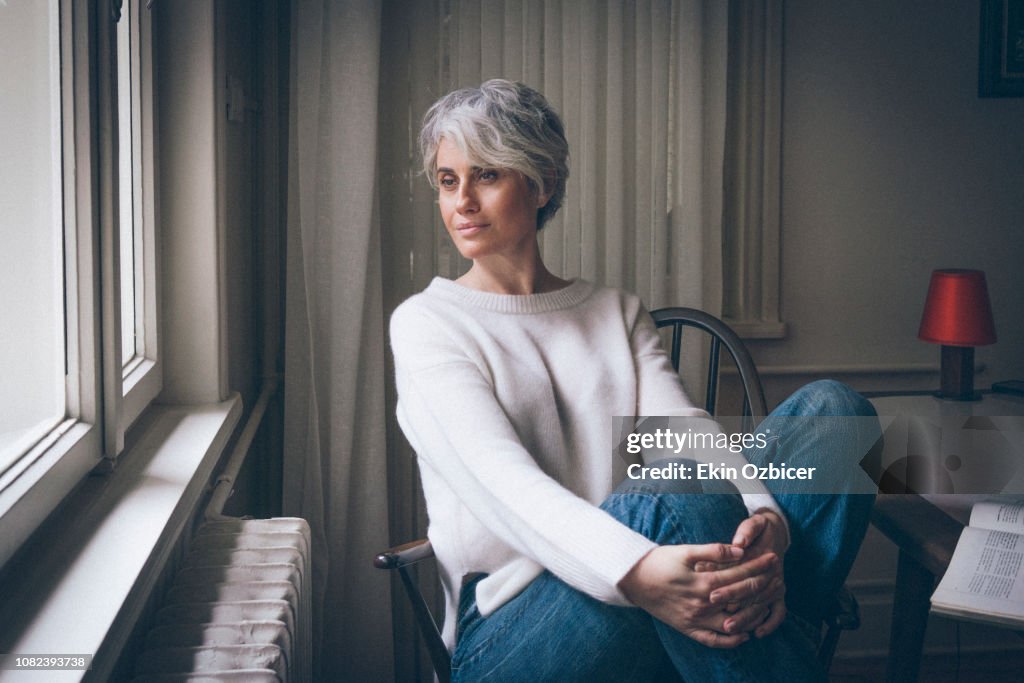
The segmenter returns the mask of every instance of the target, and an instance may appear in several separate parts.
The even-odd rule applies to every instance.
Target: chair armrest
[[[824,619],[825,625],[830,628],[836,628],[844,630],[856,630],[861,623],[859,604],[852,592],[844,584],[834,599]]]
[[[420,539],[415,541],[391,548],[377,555],[374,560],[374,566],[379,569],[397,569],[435,556],[429,539]]]

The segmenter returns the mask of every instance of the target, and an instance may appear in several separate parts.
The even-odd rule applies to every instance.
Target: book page
[[[1002,616],[1024,621],[1024,536],[1003,531],[996,531],[969,527],[964,529],[947,572],[932,597],[933,607],[940,611],[945,607],[949,611]]]
[[[986,501],[977,503],[973,506],[970,519],[970,526],[988,529],[1024,534],[1024,500],[1017,499],[996,500]]]

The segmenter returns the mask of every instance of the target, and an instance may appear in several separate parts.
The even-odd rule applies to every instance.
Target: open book
[[[969,526],[965,527],[958,542],[948,569],[931,598],[932,611],[964,619],[1024,629],[1024,499],[999,501],[984,501],[975,504],[971,511]]]

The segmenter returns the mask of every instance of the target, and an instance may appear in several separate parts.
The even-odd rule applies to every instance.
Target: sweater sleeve
[[[543,566],[570,585],[603,602],[619,605],[630,605],[616,585],[636,563],[657,544],[626,527],[599,508],[573,494],[544,472],[521,442],[497,398],[481,360],[471,358],[469,352],[454,341],[442,322],[433,319],[429,311],[403,304],[392,317],[391,330],[399,397],[399,422],[415,450],[458,495],[462,504],[492,533],[516,551]]]
[[[698,432],[717,434],[722,432],[721,427],[703,410],[694,406],[686,394],[680,379],[663,348],[655,326],[648,312],[641,307],[634,324],[631,339],[638,374],[638,417],[669,416],[681,416],[689,418],[686,424]],[[739,490],[749,514],[765,508],[774,511],[789,525],[783,512],[761,481],[744,479],[734,482]],[[738,470],[748,463],[743,454],[734,452],[727,448],[711,448],[689,450],[686,454],[697,461],[732,466]],[[649,452],[644,454],[645,461],[666,457],[668,453]]]

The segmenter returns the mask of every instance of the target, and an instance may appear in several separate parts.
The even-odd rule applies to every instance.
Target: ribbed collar
[[[592,292],[595,286],[582,279],[573,279],[568,286],[552,292],[523,295],[498,294],[471,289],[446,278],[435,277],[424,292],[460,304],[502,313],[524,314],[541,313],[569,308],[583,302]]]

